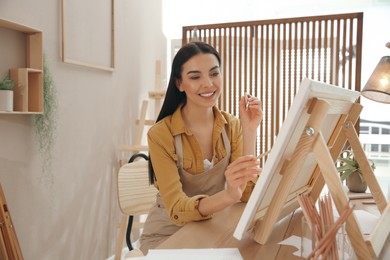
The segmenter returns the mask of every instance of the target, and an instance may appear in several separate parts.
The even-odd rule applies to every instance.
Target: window
[[[360,134],[369,134],[369,127],[367,126],[361,126],[360,129]]]
[[[371,134],[379,134],[379,127],[372,127],[371,132]]]
[[[379,145],[377,144],[371,144],[371,152],[378,152],[379,150]]]

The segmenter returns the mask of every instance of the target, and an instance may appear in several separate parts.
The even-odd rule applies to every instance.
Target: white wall
[[[162,13],[161,0],[129,0],[115,1],[116,67],[113,73],[62,63],[60,55],[61,32],[60,27],[60,1],[44,0],[1,0],[0,5],[0,18],[9,20],[42,30],[44,52],[58,92],[59,106],[58,110],[56,140],[54,151],[53,171],[48,175],[43,175],[40,156],[34,134],[33,115],[0,115],[0,181],[4,191],[25,259],[105,259],[114,253],[119,215],[116,197],[115,180],[120,155],[116,148],[121,144],[130,144],[134,132],[133,122],[138,117],[141,100],[148,98],[148,91],[154,89],[155,79],[155,59],[165,60],[166,41],[162,33]],[[85,25],[87,20],[79,20],[79,25]],[[80,5],[86,4],[82,1],[75,1]]]

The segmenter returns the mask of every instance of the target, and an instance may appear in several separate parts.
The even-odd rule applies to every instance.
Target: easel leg
[[[255,241],[261,244],[265,244],[273,228],[273,225],[277,220],[282,210],[295,179],[296,179],[302,166],[302,163],[311,151],[314,140],[314,135],[310,134],[306,131],[304,131],[300,138],[293,154],[291,160],[285,160],[284,163],[287,163],[287,166],[283,165],[280,174],[282,175],[282,179],[275,192],[279,196],[274,196],[262,221],[258,222],[255,227],[255,232],[254,237]],[[315,133],[318,133],[322,123],[329,109],[329,104],[325,101],[316,99],[312,99],[310,104],[311,110],[311,114],[306,125],[306,130],[311,130]]]
[[[125,236],[126,228],[126,227],[128,216],[127,216],[123,214],[122,215],[119,227],[119,232],[117,240],[117,244],[115,254],[115,260],[119,260],[121,259],[123,240]]]
[[[22,253],[16,234],[15,228],[12,221],[10,212],[9,212],[7,204],[3,190],[0,184],[0,224],[1,222],[0,233],[1,238],[0,241],[0,246],[2,247],[0,250],[1,254],[7,254],[5,259],[18,260],[24,260]]]
[[[346,135],[348,139],[355,156],[355,158],[358,162],[365,180],[372,194],[378,208],[381,213],[382,214],[387,205],[387,202],[369,163],[362,147],[355,129],[351,122],[346,122],[344,126],[345,135]]]
[[[0,259],[8,260],[9,259],[8,256],[7,250],[3,235],[3,232],[0,232],[0,253]],[[2,228],[4,224],[4,222],[1,222],[0,225],[0,231],[1,231]]]
[[[321,133],[320,133],[316,139],[313,146],[313,152],[321,170],[322,175],[326,183],[331,194],[333,200],[339,213],[344,210],[345,205],[349,204],[348,197],[344,189],[338,173],[335,166],[326,143]],[[346,230],[350,240],[353,248],[358,259],[372,259],[371,253],[366,245],[365,240],[358,224],[355,218],[353,212],[352,215],[347,219],[346,224]]]
[[[335,162],[337,158],[340,154],[342,152],[343,148],[347,141],[347,137],[345,136],[345,132],[341,130],[344,128],[345,122],[349,121],[355,124],[359,118],[360,115],[363,108],[360,104],[354,103],[351,108],[348,114],[342,115],[339,120],[335,129],[328,143],[328,147],[330,147],[330,151],[333,161]],[[325,184],[323,177],[319,173],[320,170],[318,166],[314,175],[315,176],[319,176],[314,184],[313,188],[311,193],[312,197],[317,198],[319,197]]]

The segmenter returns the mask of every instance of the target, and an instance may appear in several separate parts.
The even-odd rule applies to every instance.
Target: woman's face
[[[186,105],[194,105],[200,107],[211,107],[215,105],[221,93],[222,79],[218,59],[212,54],[206,54],[202,53],[194,56],[182,65],[182,80],[177,80],[176,84],[180,91],[185,92],[187,97],[187,101]]]

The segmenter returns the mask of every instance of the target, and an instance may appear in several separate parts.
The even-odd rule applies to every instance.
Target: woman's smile
[[[214,95],[215,93],[215,91],[211,92],[204,93],[198,94],[202,97],[210,97]]]

